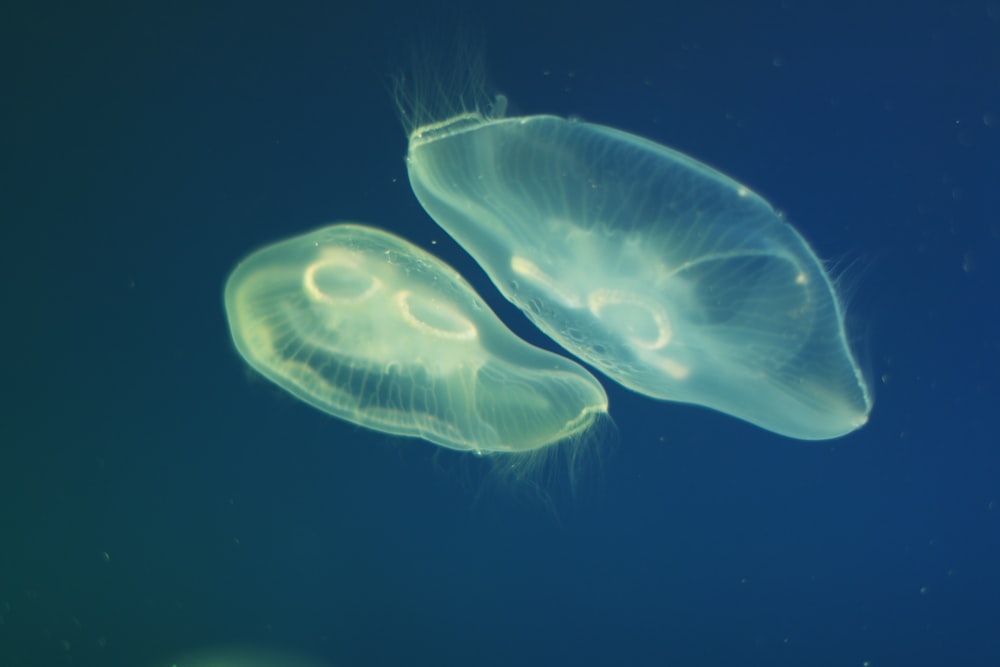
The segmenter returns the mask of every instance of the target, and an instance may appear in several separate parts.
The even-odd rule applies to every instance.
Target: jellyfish
[[[578,438],[607,411],[607,397],[600,383],[578,363],[526,343],[508,330],[461,276],[441,261],[395,235],[359,224],[336,224],[262,248],[240,262],[229,277],[225,289],[225,305],[231,334],[237,350],[252,368],[299,399],[338,418],[385,433],[421,438],[443,447],[483,454],[528,452]]]
[[[403,99],[403,120],[410,123],[407,169],[412,190],[427,213],[479,263],[502,294],[563,348],[626,388],[654,398],[706,406],[791,438],[817,440],[839,437],[866,424],[873,398],[845,334],[844,309],[830,276],[804,238],[768,202],[738,182],[676,150],[614,128],[547,115],[504,117],[506,99],[498,96],[494,103],[440,118],[418,118],[421,107]]]

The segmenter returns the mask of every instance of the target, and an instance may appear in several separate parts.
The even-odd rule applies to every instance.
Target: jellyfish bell
[[[502,294],[556,342],[621,385],[653,398],[704,405],[792,438],[815,440],[839,437],[867,423],[873,396],[845,335],[844,309],[829,275],[807,242],[768,202],[736,181],[676,150],[610,127],[547,115],[506,117],[495,112],[507,109],[506,97],[468,107],[462,94],[452,116],[430,119],[411,127],[406,161],[411,187],[426,212],[479,263]],[[408,109],[447,108],[445,103],[410,102]]]
[[[452,268],[401,238],[374,228],[356,224],[337,224],[267,246],[244,259],[231,274],[225,287],[225,303],[231,334],[237,350],[256,371],[301,400],[340,419],[390,434],[424,439],[443,447],[485,455],[521,455],[562,443],[578,444],[607,411],[607,397],[599,382],[581,366],[561,356],[531,346],[511,333]]]

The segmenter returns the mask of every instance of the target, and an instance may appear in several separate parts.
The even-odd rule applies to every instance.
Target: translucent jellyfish
[[[839,437],[866,423],[873,399],[845,336],[843,309],[828,274],[805,240],[765,200],[737,182],[682,153],[613,128],[550,116],[501,118],[507,102],[502,96],[488,113],[473,111],[411,127],[407,165],[412,189],[428,214],[482,266],[500,291],[552,339],[623,386],[652,397],[707,406],[784,435],[809,440]]]
[[[454,269],[402,239],[374,228],[342,223],[270,245],[248,256],[231,274],[225,287],[225,302],[231,333],[238,351],[255,370],[300,399],[336,417],[387,433],[422,438],[445,447],[482,453],[525,452],[579,436],[607,410],[607,397],[599,382],[579,364],[527,344],[508,330]]]

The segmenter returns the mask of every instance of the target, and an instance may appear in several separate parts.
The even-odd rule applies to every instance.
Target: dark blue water
[[[201,666],[179,656],[226,645],[278,650],[333,666],[667,665],[888,666],[1000,664],[1000,441],[994,419],[1000,388],[1000,2],[791,2],[497,3],[465,9],[395,3],[364,8],[340,3],[36,4],[3,12],[2,190],[4,393],[0,440],[0,665]],[[871,424],[846,438],[821,444],[791,441],[704,409],[651,401],[606,382],[618,434],[596,453],[574,498],[555,467],[549,500],[498,484],[484,461],[355,428],[313,410],[248,372],[229,342],[221,290],[231,266],[257,246],[339,220],[372,223],[405,236],[461,270],[512,328],[533,343],[556,349],[500,298],[484,275],[422,212],[405,179],[406,138],[386,88],[415,42],[446,45],[459,28],[485,47],[492,85],[509,96],[513,113],[575,115],[652,138],[717,167],[774,202],[844,279],[852,333],[877,391]]]

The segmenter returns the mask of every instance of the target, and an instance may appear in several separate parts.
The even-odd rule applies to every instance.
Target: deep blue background
[[[160,666],[197,647],[245,644],[284,649],[334,666],[655,665],[1000,665],[1000,333],[1000,6],[999,2],[543,2],[453,8],[447,5],[312,3],[10,3],[1,18],[2,93],[3,410],[0,449],[0,665]],[[840,441],[794,442],[702,409],[651,401],[606,383],[618,432],[574,500],[557,493],[557,510],[485,481],[483,461],[354,428],[302,405],[247,371],[230,344],[222,307],[223,280],[238,259],[262,244],[338,220],[361,220],[405,235],[461,270],[521,336],[552,347],[500,298],[482,273],[424,214],[409,190],[403,160],[407,142],[386,87],[415,41],[446,45],[459,27],[485,46],[492,81],[521,113],[575,114],[652,138],[714,165],[774,201],[843,277],[850,296],[850,326],[878,394],[870,425]]]

